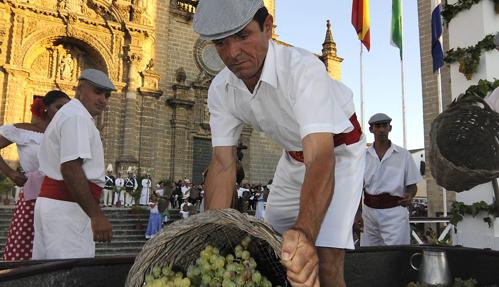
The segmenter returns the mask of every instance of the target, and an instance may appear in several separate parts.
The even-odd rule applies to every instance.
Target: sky
[[[357,114],[360,122],[360,42],[351,23],[351,0],[318,0],[314,1],[292,0],[275,0],[276,9],[274,22],[277,26],[278,39],[294,46],[304,48],[314,53],[321,54],[326,31],[326,21],[330,19],[333,38],[337,46],[337,55],[344,59],[342,63],[342,82],[353,90]],[[364,122],[366,127],[369,117],[376,113],[383,112],[391,117],[393,127],[390,137],[393,143],[403,147],[402,94],[401,66],[398,48],[390,45],[391,9],[391,1],[386,0],[378,1],[370,0],[371,49],[368,53],[364,48],[363,64],[364,68],[364,103],[365,111]],[[423,113],[421,79],[417,1],[409,0],[403,0],[403,36],[404,78],[406,103],[407,149],[424,148]],[[368,142],[373,142],[373,136],[365,127]]]

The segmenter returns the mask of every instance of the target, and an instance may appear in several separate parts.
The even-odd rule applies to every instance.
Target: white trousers
[[[127,206],[131,206],[135,204],[135,200],[133,196],[131,196],[133,195],[127,192],[125,195],[125,205]]]
[[[32,259],[53,259],[84,258],[95,257],[95,244],[93,240],[93,235],[90,218],[87,215],[77,203],[51,199],[43,197],[38,197],[35,205],[34,224],[34,238]]]
[[[360,236],[360,246],[373,246],[396,245],[406,245],[410,244],[410,234],[409,213],[407,208],[401,206],[385,209],[375,209],[363,205],[362,214],[364,225],[363,231]]]
[[[118,190],[114,192],[114,199],[113,203],[115,206],[119,199],[121,206],[123,206],[125,204],[124,197],[125,192],[124,189],[120,189],[118,192]]]
[[[142,188],[141,193],[140,199],[139,202],[140,205],[147,205],[149,201],[149,188]]]
[[[104,188],[102,194],[103,205],[108,206],[108,205],[112,205],[113,193],[112,189],[108,189]]]
[[[365,163],[365,138],[363,135],[359,142],[349,145],[341,145],[335,148],[336,163],[335,168],[335,185],[333,197],[321,226],[316,242],[316,246],[353,249],[352,226],[361,196]],[[277,232],[282,233],[294,226],[298,214],[301,196],[308,196],[300,192],[305,174],[305,165],[293,159],[284,151],[278,164],[270,190],[265,211],[265,220],[272,225]],[[319,177],[314,180],[321,180]]]

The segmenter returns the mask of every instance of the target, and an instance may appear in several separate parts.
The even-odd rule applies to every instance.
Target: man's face
[[[78,87],[77,92],[77,97],[80,101],[85,107],[92,116],[93,117],[97,116],[102,113],[105,109],[107,105],[108,99],[110,96],[110,92],[106,90],[96,87],[92,85],[87,81],[81,81]]]
[[[373,132],[374,138],[375,136],[375,141],[386,141],[388,140],[388,136],[392,129],[392,127],[389,122],[383,122],[379,123],[375,123],[371,125],[370,125],[369,129],[372,134]]]
[[[228,68],[240,79],[246,84],[251,83],[256,84],[260,77],[262,69],[268,48],[268,42],[271,38],[272,34],[272,16],[269,15],[264,22],[263,32],[260,28],[259,24],[253,19],[242,31],[223,39],[213,41],[217,51],[222,60]]]

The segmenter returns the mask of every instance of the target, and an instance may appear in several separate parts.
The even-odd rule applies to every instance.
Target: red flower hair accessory
[[[37,117],[39,119],[44,120],[46,117],[46,107],[43,101],[43,98],[39,97],[36,97],[31,106],[31,111],[33,116]]]

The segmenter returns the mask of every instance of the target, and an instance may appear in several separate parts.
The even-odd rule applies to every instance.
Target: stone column
[[[128,68],[127,87],[125,93],[125,111],[122,123],[123,127],[122,132],[123,130],[122,144],[119,158],[118,158],[117,163],[121,169],[125,169],[129,166],[134,166],[138,165],[139,137],[139,129],[137,100],[138,90],[140,83],[140,76],[138,72],[138,65],[141,60],[140,47],[139,49],[129,46],[127,58]]]
[[[29,112],[29,105],[31,104],[31,100],[27,100],[27,96],[25,95],[27,78],[29,74],[28,71],[16,68],[4,66],[7,74],[4,81],[8,83],[7,87],[5,103],[2,110],[3,113],[2,124],[11,124],[28,121],[29,119],[25,118],[26,110]],[[10,146],[2,150],[2,155],[6,161],[10,163],[18,160],[17,150],[15,145],[10,145]]]
[[[190,87],[182,84],[173,84],[174,97],[167,99],[167,104],[171,106],[173,110],[171,122],[172,129],[171,150],[171,169],[170,174],[172,179],[180,179],[186,176],[191,177],[192,167],[192,158],[190,155],[190,151],[192,151],[192,145],[191,136],[189,131],[192,108],[194,105],[194,101],[189,95]]]

